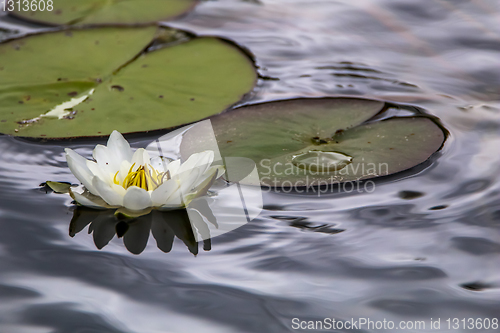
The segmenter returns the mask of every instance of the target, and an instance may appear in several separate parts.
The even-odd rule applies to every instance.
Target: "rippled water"
[[[449,1],[360,0],[354,1],[256,0],[252,1],[209,1],[201,3],[191,14],[167,24],[203,35],[224,36],[254,53],[261,78],[249,102],[304,96],[360,96],[420,106],[439,118],[451,134],[437,159],[424,168],[377,182],[375,192],[314,194],[264,193],[265,208],[258,219],[234,231],[215,238],[197,250],[179,230],[170,253],[160,251],[151,235],[143,254],[130,254],[121,238],[115,237],[99,251],[92,236],[85,229],[70,238],[68,231],[74,208],[69,197],[47,192],[37,185],[47,180],[76,182],[64,161],[63,147],[71,147],[88,156],[95,144],[105,140],[41,143],[0,136],[0,332],[292,332],[292,318],[307,320],[366,318],[373,320],[441,320],[441,329],[420,331],[470,332],[475,330],[446,329],[446,318],[500,318],[500,162],[500,25],[500,2],[491,0]],[[0,27],[30,31],[3,17]],[[131,137],[134,147],[145,146],[153,137]],[[110,238],[108,227],[101,226],[106,238]]]

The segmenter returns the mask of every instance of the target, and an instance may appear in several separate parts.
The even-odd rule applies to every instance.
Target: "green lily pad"
[[[170,19],[180,15],[190,10],[197,4],[198,0],[106,0],[53,0],[35,1],[41,7],[34,10],[27,5],[27,1],[12,5],[14,16],[41,23],[57,25],[90,24],[142,24],[155,22]]]
[[[346,98],[321,98],[319,99],[298,99],[272,102],[242,107],[210,118],[222,157],[243,157],[250,158],[256,163],[260,178],[261,185],[275,187],[299,187],[325,185],[359,180],[388,175],[408,169],[425,161],[442,146],[445,136],[441,128],[432,120],[424,116],[402,117],[394,117],[382,120],[371,119],[385,108],[383,102],[362,99]],[[204,150],[203,138],[192,135],[186,135],[181,147],[185,156],[194,152]],[[243,179],[249,171],[241,167],[240,175],[232,171],[229,181]]]
[[[256,74],[253,64],[246,55],[233,45],[213,37],[175,39],[173,33],[153,27],[137,28],[108,28],[63,31],[30,36],[0,44],[0,132],[18,136],[52,138],[108,135],[115,129],[123,133],[146,131],[173,127],[199,120],[220,112],[236,102],[255,85]],[[172,43],[150,52],[143,51],[157,35],[172,39]]]

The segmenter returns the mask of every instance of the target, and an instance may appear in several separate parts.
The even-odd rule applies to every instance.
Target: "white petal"
[[[167,169],[169,172],[171,177],[175,176],[180,168],[181,162],[180,160],[175,160],[168,164]]]
[[[210,167],[213,161],[214,157],[214,152],[212,151],[206,151],[200,154],[203,154],[198,162],[198,166],[201,170],[199,177],[197,181],[198,182],[202,180],[201,176],[202,177]]]
[[[216,179],[217,173],[217,169],[213,169],[211,177],[205,179],[188,193],[183,195],[183,201],[185,205],[187,205],[193,200],[199,197],[206,195],[207,192],[211,186],[212,186]]]
[[[112,182],[113,174],[109,173],[106,170],[102,170],[98,164],[96,162],[87,160],[86,166],[90,171],[93,175],[98,177],[106,183],[108,183],[108,184]]]
[[[126,192],[126,190],[121,186],[113,184],[115,186],[111,186],[104,182],[97,176],[93,178],[93,185],[97,190],[104,201],[106,201],[109,205],[116,206],[123,206],[123,198]]]
[[[66,158],[68,166],[75,177],[93,194],[98,195],[96,190],[92,185],[92,181],[93,175],[86,165],[87,160],[72,150],[68,148],[65,149],[66,154]]]
[[[178,171],[179,173],[188,171],[198,166],[199,162],[203,160],[203,156],[204,157],[202,153],[196,153],[194,154],[193,154],[183,163],[182,164]]]
[[[151,193],[151,198],[153,205],[153,206],[157,207],[162,205],[166,203],[169,197],[179,188],[179,184],[177,180],[175,179],[169,179],[162,184]]]
[[[200,196],[205,195],[217,178],[218,169],[216,168],[211,168],[205,175],[205,177],[200,183],[196,184],[194,191],[197,195],[195,196]]]
[[[162,207],[171,207],[169,208],[175,207],[179,207],[177,208],[183,207],[185,206],[182,197],[181,192],[179,189],[174,192],[169,197]]]
[[[198,166],[202,166],[206,168],[205,169],[203,172],[204,172],[209,168],[212,163],[214,159],[214,152],[212,151],[204,151],[206,152],[202,152],[200,158],[198,162]]]
[[[110,153],[119,163],[123,160],[131,161],[132,157],[132,151],[128,142],[124,138],[118,131],[114,130],[111,134],[108,140],[107,145]]]
[[[194,187],[197,187],[202,183],[208,178],[212,178],[215,173],[215,179],[219,178],[224,172],[224,167],[222,166],[214,166],[210,167],[210,163],[207,168],[201,167],[203,169],[194,183]]]
[[[178,173],[177,176],[180,180],[181,187],[180,189],[182,194],[185,195],[189,193],[195,186],[198,179],[202,171],[200,167],[198,167],[182,173]]]
[[[214,181],[219,178],[223,174],[225,170],[223,166],[211,166],[205,173],[199,177],[194,186],[199,188],[200,184],[204,183],[209,179],[215,176],[215,177]]]
[[[141,210],[152,206],[152,203],[150,195],[147,191],[141,188],[134,186],[130,186],[127,190],[125,195],[123,199],[123,206],[128,209],[133,210]]]
[[[150,163],[150,158],[148,153],[145,149],[141,148],[138,148],[134,153],[132,157],[131,163],[133,164],[135,163],[134,169],[132,170],[136,171],[138,167],[143,166]]]
[[[159,172],[165,172],[169,162],[168,160],[159,156],[153,158],[152,157],[150,162],[151,166]]]
[[[197,179],[195,179],[191,182],[194,184],[197,184],[204,180],[203,176],[208,169],[209,169],[214,157],[214,151],[203,151],[205,152],[198,153],[191,155],[185,163],[181,167],[178,172],[180,174],[181,172],[187,174],[196,170]],[[185,175],[180,177],[186,177]]]
[[[120,167],[119,172],[117,176],[117,181],[118,179],[121,185],[127,176],[130,169],[132,165],[129,161],[124,160],[123,162],[122,160]]]
[[[105,146],[101,145],[97,145],[93,152],[93,156],[97,163],[101,169],[106,171],[106,173],[112,173],[113,175],[119,170],[120,162],[122,161],[117,160],[111,153],[110,155],[109,149]]]
[[[71,149],[69,148],[65,148],[65,151],[68,157],[68,154],[74,161],[80,164],[85,165],[87,159],[82,156]]]

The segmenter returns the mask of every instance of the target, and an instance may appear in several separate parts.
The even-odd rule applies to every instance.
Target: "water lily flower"
[[[118,208],[117,212],[127,215],[141,215],[147,213],[152,209],[168,210],[184,208],[195,198],[205,195],[215,180],[224,173],[223,166],[211,166],[214,159],[214,151],[207,151],[193,154],[183,163],[179,160],[172,161],[160,156],[150,158],[149,154],[145,149],[140,148],[133,152],[129,144],[118,131],[113,131],[106,145],[97,145],[93,152],[94,161],[88,160],[69,148],[65,149],[67,163],[72,173],[83,185],[86,190],[70,188],[70,194],[75,201],[81,205],[99,209],[108,208]]]

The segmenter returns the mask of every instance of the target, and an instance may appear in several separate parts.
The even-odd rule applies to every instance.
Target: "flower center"
[[[117,178],[119,171],[115,174],[113,181],[115,184],[123,186],[126,189],[131,186],[136,186],[144,189],[147,191],[152,191],[162,184],[165,174],[168,178],[168,172],[159,172],[154,168],[150,165],[140,166],[136,171],[132,171],[134,167],[135,163],[134,163],[129,170],[128,174],[124,179],[122,185]]]

